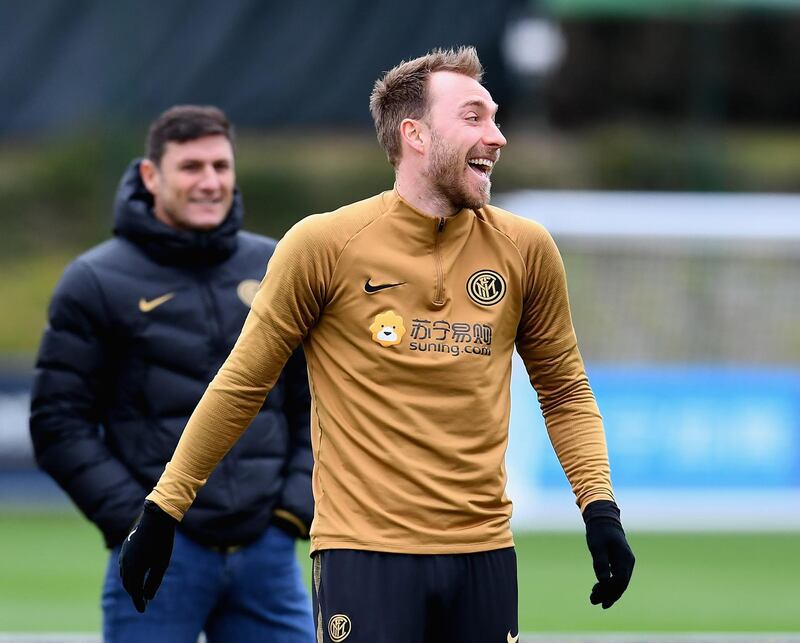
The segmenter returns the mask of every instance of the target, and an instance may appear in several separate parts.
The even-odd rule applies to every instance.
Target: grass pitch
[[[800,632],[800,534],[666,534],[632,533],[629,539],[638,559],[631,587],[621,601],[607,612],[589,604],[588,597],[593,581],[591,563],[582,534],[531,534],[516,534],[519,567],[521,632]],[[100,632],[99,591],[108,557],[97,531],[77,514],[35,515],[0,512],[0,632]],[[301,543],[297,550],[310,578],[306,543]]]

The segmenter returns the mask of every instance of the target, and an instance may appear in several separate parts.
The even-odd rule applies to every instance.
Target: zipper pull
[[[439,220],[437,228],[437,232],[441,233],[444,229],[446,221],[445,217],[440,217]]]

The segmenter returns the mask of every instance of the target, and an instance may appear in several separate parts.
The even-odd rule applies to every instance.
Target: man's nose
[[[206,190],[215,190],[219,189],[221,183],[219,175],[216,169],[212,166],[208,166],[203,169],[199,184],[199,187]]]
[[[504,147],[508,143],[506,139],[495,122],[491,121],[484,133],[484,143],[489,146],[500,148]]]

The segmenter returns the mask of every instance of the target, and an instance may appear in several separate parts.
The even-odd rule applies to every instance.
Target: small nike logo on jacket
[[[175,296],[175,292],[171,292],[151,300],[146,300],[145,298],[141,297],[138,304],[140,312],[147,313],[170,300]]]

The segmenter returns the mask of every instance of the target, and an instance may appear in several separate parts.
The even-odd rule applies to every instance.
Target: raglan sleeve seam
[[[480,220],[482,221],[493,230],[505,238],[513,248],[521,263],[523,268],[523,273],[525,277],[525,287],[528,288],[527,279],[529,272],[529,267],[526,262],[525,257],[516,241],[506,232],[502,230],[488,221],[484,220]],[[528,296],[527,292],[525,294],[525,300]]]
[[[555,359],[572,350],[576,345],[574,331],[569,335],[547,347],[537,347],[533,356],[537,359]],[[525,268],[525,280],[526,290],[522,303],[522,315],[524,316],[526,310],[535,305],[534,299],[537,295],[537,287],[536,280],[531,273],[533,269],[525,259],[525,255],[513,240],[515,247],[522,257]],[[539,235],[544,235],[546,240],[549,240],[555,250],[558,261],[562,263],[563,271],[563,261],[552,237],[547,229],[540,224],[534,222]],[[530,241],[534,246],[530,249],[532,253],[545,254],[544,241],[537,238]],[[568,287],[566,283],[566,275],[564,275],[564,287],[567,291],[565,304],[569,309]],[[544,262],[548,257],[542,256]],[[572,324],[570,311],[570,326]]]
[[[382,218],[386,216],[388,211],[384,211],[379,216],[372,218],[367,221],[354,232],[349,235],[346,241],[342,246],[338,253],[331,272],[330,283],[333,283],[335,275],[340,263],[341,259],[345,252],[352,242],[368,228]],[[327,290],[325,296],[325,300],[327,303]]]

